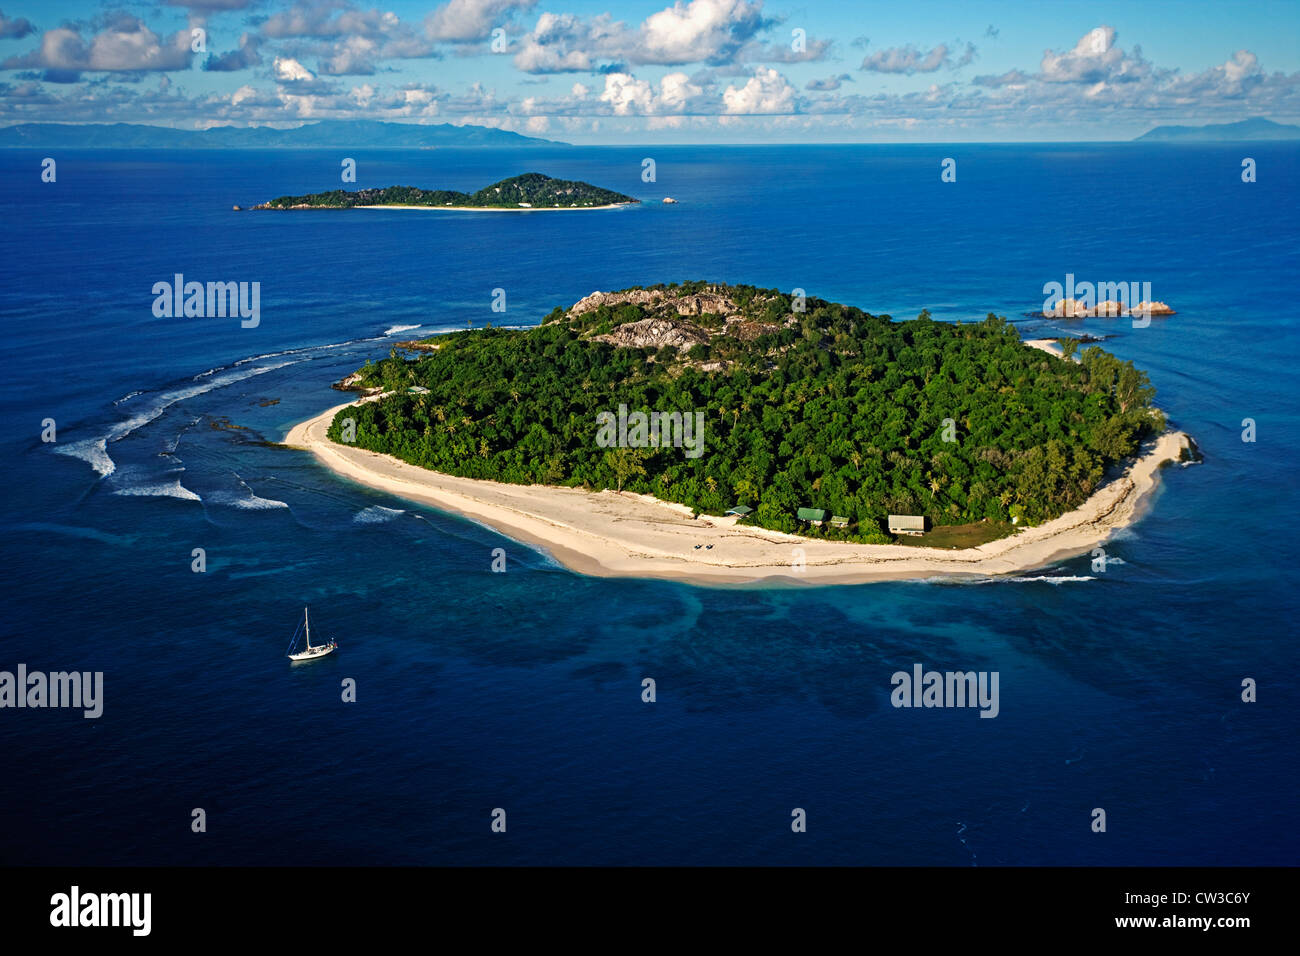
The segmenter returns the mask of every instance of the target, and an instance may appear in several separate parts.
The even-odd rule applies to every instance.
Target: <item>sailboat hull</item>
[[[333,652],[338,646],[333,643],[316,646],[295,654],[287,655],[292,662],[299,662],[316,659],[327,655]]]

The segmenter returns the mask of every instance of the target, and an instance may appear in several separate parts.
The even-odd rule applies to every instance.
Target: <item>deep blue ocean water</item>
[[[104,716],[62,710],[0,710],[0,863],[66,864],[1295,864],[1298,701],[1295,501],[1300,149],[1290,144],[1240,146],[938,146],[357,151],[359,187],[404,184],[469,190],[527,170],[586,180],[654,201],[633,209],[575,214],[232,212],[277,195],[337,188],[341,152],[57,154],[57,183],[40,182],[40,153],[0,151],[0,316],[6,341],[0,424],[6,478],[0,498],[0,669],[104,671]],[[990,310],[1021,321],[1027,338],[1067,327],[1025,317],[1068,272],[1086,281],[1145,281],[1179,313],[1136,330],[1124,319],[1070,323],[1148,371],[1170,419],[1200,442],[1204,464],[1167,470],[1149,514],[1106,546],[1118,561],[1096,574],[1085,556],[1009,580],[780,589],[703,589],[675,583],[584,578],[482,526],[336,479],[304,453],[274,447],[292,424],[341,399],[328,385],[403,337],[484,322],[526,325],[594,290],[696,277],[792,289],[903,318],[981,319]],[[890,674],[913,666],[1000,672],[1000,713],[890,707]],[[154,318],[152,284],[178,273],[195,280],[261,281],[261,320]],[[341,653],[293,668],[282,655],[305,604]],[[940,161],[958,159],[958,183],[940,183]],[[1258,182],[1240,182],[1242,157],[1258,161]],[[507,549],[508,573],[490,573],[494,547]],[[1258,681],[1258,703],[1239,700],[1244,677]],[[656,158],[658,182],[640,181],[643,157]],[[491,833],[491,811],[507,810],[508,833]],[[656,679],[658,701],[641,702],[641,678]],[[790,832],[794,807],[807,810],[807,833]],[[490,312],[494,288],[506,289],[508,313]],[[358,702],[340,701],[342,679],[356,679]],[[207,833],[190,832],[194,807],[207,811]],[[207,573],[191,572],[192,549],[206,549]],[[57,444],[39,440],[45,418],[57,422]],[[1090,830],[1095,807],[1107,810],[1107,832]],[[1242,442],[1242,419],[1256,421],[1257,441]]]

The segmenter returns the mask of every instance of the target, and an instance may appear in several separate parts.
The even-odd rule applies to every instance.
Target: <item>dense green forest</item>
[[[509,482],[627,489],[690,505],[701,513],[720,514],[737,503],[756,509],[745,521],[773,529],[864,541],[885,541],[884,518],[888,513],[925,514],[935,526],[1017,520],[1034,525],[1074,508],[1095,489],[1108,465],[1135,452],[1141,438],[1165,428],[1146,374],[1093,346],[1071,362],[1025,346],[1012,324],[991,314],[980,322],[947,324],[922,315],[904,323],[819,299],[800,301],[780,291],[694,282],[590,296],[568,310],[556,308],[539,327],[527,330],[484,329],[439,335],[410,357],[398,351],[361,369],[359,386],[395,394],[339,413],[328,434],[339,442],[344,418],[355,420],[355,444],[449,474]],[[690,459],[680,447],[608,448],[597,444],[597,416],[620,406],[647,411],[704,413],[704,454]],[[795,518],[802,505],[851,519],[848,529],[810,528]]]
[[[639,202],[634,198],[582,182],[559,180],[537,173],[527,173],[500,181],[471,194],[447,190],[426,190],[414,187],[402,186],[352,191],[338,190],[300,196],[284,196],[255,207],[259,209],[286,209],[298,207],[335,208],[375,205],[450,206],[518,208],[522,202],[535,207],[587,207]]]

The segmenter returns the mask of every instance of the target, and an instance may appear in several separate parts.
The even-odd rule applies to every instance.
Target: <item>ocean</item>
[[[551,148],[504,150],[57,153],[57,182],[41,182],[41,152],[0,151],[0,314],[6,341],[0,424],[6,479],[0,502],[0,670],[103,671],[103,716],[64,709],[0,709],[0,864],[740,864],[995,865],[1295,864],[1297,759],[1296,535],[1288,531],[1296,468],[1300,146],[1286,144]],[[1167,470],[1146,516],[1108,542],[1104,572],[1087,555],[1009,578],[814,587],[705,589],[671,582],[585,578],[479,524],[348,483],[280,442],[291,425],[343,399],[329,384],[406,338],[488,323],[525,326],[595,290],[699,278],[794,290],[897,317],[973,321],[993,311],[1017,321],[1027,338],[1085,331],[1148,372],[1171,422],[1196,438],[1205,461]],[[357,159],[358,187],[403,184],[471,190],[525,170],[587,181],[648,200],[638,208],[561,215],[385,211],[233,212],[275,196],[338,188],[342,157]],[[1044,283],[1143,280],[1178,313],[1135,329],[1127,319],[1041,320]],[[925,668],[999,673],[1000,713],[891,707],[892,673]],[[154,317],[154,283],[185,280],[261,282],[260,319]],[[291,668],[283,654],[306,605],[339,654]],[[507,573],[491,572],[492,549],[506,549]],[[1256,160],[1258,181],[1241,182],[1242,158]],[[957,159],[957,182],[940,181],[946,157]],[[654,158],[657,182],[641,181],[644,158]]]

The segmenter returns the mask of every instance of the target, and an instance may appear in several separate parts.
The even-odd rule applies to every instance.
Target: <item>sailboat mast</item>
[[[311,649],[310,636],[310,626],[309,621],[308,610],[305,606],[304,611],[304,618],[306,630],[306,639],[307,649]]]

